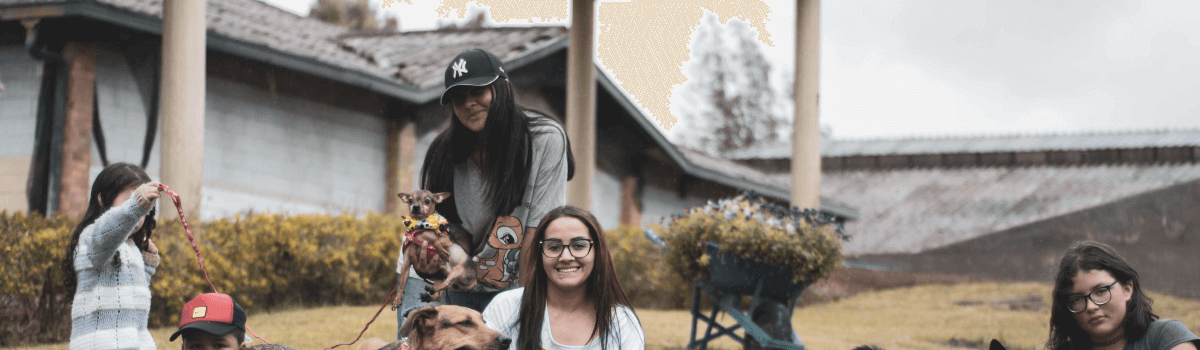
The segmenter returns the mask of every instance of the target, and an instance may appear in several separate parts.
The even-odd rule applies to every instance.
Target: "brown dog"
[[[376,338],[369,339],[357,348],[360,350],[398,350],[402,349],[417,350],[507,350],[511,342],[510,338],[485,326],[480,313],[468,308],[450,305],[441,306],[431,306],[412,311],[399,331],[403,334],[407,334],[407,340],[400,340],[378,347],[385,342]]]
[[[430,279],[441,280],[435,284],[426,288],[427,292],[421,296],[424,301],[440,300],[441,292],[447,289],[458,291],[467,291],[476,285],[475,271],[465,268],[469,257],[463,245],[469,246],[469,235],[455,234],[460,240],[467,242],[455,242],[450,236],[450,224],[435,213],[435,206],[450,196],[449,192],[434,193],[424,190],[419,190],[414,192],[398,194],[399,198],[410,207],[410,215],[404,222],[406,232],[401,234],[402,250],[405,258],[401,267],[398,293],[402,293],[405,288],[410,268],[416,268],[420,274],[434,276]],[[392,310],[398,309],[401,305],[403,295],[397,295],[392,302]]]

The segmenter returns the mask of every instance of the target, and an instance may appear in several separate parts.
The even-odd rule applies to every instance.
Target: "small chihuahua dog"
[[[401,269],[398,291],[403,294],[410,268],[415,268],[419,274],[433,276],[431,279],[437,280],[434,285],[428,286],[420,298],[425,301],[440,300],[442,290],[466,291],[476,286],[476,277],[472,269],[468,269],[466,265],[470,259],[465,248],[470,244],[470,236],[457,232],[454,235],[457,241],[451,238],[451,225],[435,213],[435,206],[451,196],[450,192],[433,193],[426,190],[420,190],[410,193],[398,193],[400,200],[410,206],[410,215],[404,221],[406,232],[400,234],[404,259]],[[398,309],[401,305],[402,296],[398,295],[393,299],[392,310]]]

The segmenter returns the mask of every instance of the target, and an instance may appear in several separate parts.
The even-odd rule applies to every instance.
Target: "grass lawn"
[[[836,302],[796,309],[793,325],[808,349],[825,350],[848,350],[860,344],[875,344],[890,350],[913,349],[965,349],[949,345],[951,338],[986,343],[995,337],[1013,349],[1040,349],[1048,334],[1049,304],[1038,311],[1016,311],[995,307],[985,301],[997,298],[1040,296],[1049,301],[1050,285],[1034,283],[968,283],[956,285],[925,285],[864,293]],[[344,306],[256,313],[251,310],[248,323],[261,337],[299,349],[318,349],[352,340],[379,306]],[[648,349],[681,348],[686,345],[691,319],[686,310],[637,310],[647,335]],[[1154,310],[1161,317],[1181,320],[1196,333],[1200,333],[1200,302],[1150,293],[1155,300]],[[392,340],[395,336],[396,325],[395,314],[386,308],[364,336]],[[152,330],[160,349],[177,349],[180,343],[167,343],[167,337],[174,331],[172,327]],[[742,347],[726,338],[710,344],[710,348],[737,349]],[[67,349],[66,343],[20,349]],[[980,306],[959,306],[956,301],[983,300]],[[724,316],[723,323],[730,324],[733,320]]]

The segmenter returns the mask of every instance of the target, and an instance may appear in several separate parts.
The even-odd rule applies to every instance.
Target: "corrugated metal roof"
[[[825,157],[841,157],[848,156],[936,154],[1049,151],[1152,148],[1157,147],[1200,147],[1200,129],[1188,130],[1133,131],[1125,132],[1078,134],[1024,135],[964,137],[840,140],[836,139],[822,142],[821,155]],[[780,143],[730,152],[726,156],[731,159],[772,159],[791,158],[791,143]]]
[[[964,241],[984,235],[1101,205],[1128,197],[1182,183],[1200,180],[1200,164],[1187,163],[1170,165],[1122,165],[905,169],[862,171],[828,172],[822,174],[820,193],[859,209],[860,219],[846,224],[845,230],[853,237],[843,246],[847,254],[901,253],[915,253]],[[777,182],[786,181],[788,174],[776,175]]]

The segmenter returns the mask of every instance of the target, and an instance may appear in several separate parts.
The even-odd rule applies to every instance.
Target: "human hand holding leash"
[[[160,192],[165,186],[158,182],[151,181],[144,184],[140,186],[139,191],[140,189],[143,197],[148,200],[153,201],[160,198]]]

